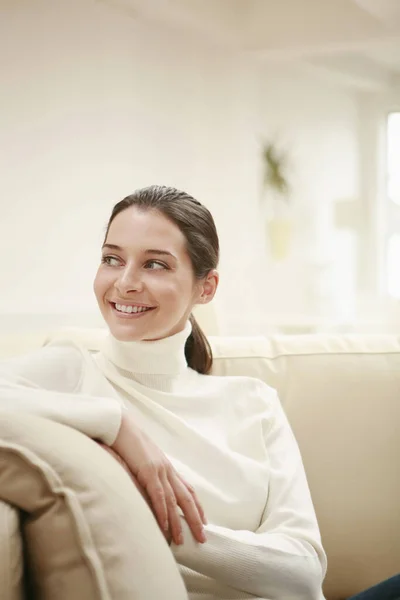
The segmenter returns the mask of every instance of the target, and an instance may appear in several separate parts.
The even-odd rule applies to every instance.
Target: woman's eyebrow
[[[101,249],[106,248],[118,251],[122,251],[123,249],[119,246],[114,244],[104,243]]]
[[[145,252],[145,254],[151,254],[166,255],[171,257],[177,260],[175,255],[174,255],[170,252],[166,250],[158,249],[147,249]]]
[[[162,256],[169,256],[173,258],[175,260],[177,260],[176,256],[170,252],[166,250],[158,249],[146,249],[144,254],[156,254]],[[102,247],[103,249],[105,248],[121,252],[123,251],[123,248],[117,245],[109,243],[105,243]]]

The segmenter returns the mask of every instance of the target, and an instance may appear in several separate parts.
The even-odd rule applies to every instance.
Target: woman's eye
[[[118,266],[120,263],[119,259],[115,257],[111,256],[105,256],[103,257],[102,258],[102,262],[110,266]]]
[[[147,261],[145,267],[150,270],[160,270],[164,269],[164,270],[168,269],[168,266],[165,264],[161,262],[154,260],[149,260],[151,261]]]

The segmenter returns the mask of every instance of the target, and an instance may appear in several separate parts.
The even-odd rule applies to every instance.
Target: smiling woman
[[[59,341],[30,356],[0,365],[0,402],[11,411],[24,411],[61,422],[98,441],[130,475],[152,512],[174,555],[190,600],[243,600],[249,598],[285,600],[323,600],[322,583],[326,569],[326,560],[298,446],[275,392],[256,378],[209,376],[213,358],[208,342],[191,313],[194,306],[212,301],[218,285],[219,239],[211,213],[190,195],[172,188],[154,186],[139,190],[116,204],[109,219],[94,287],[98,304],[110,331],[98,353],[89,354],[73,344]],[[144,581],[142,598],[150,597]]]
[[[122,200],[114,208],[108,224],[102,250],[102,259],[94,284],[95,293],[102,314],[113,335],[121,341],[155,340],[167,337],[181,331],[190,316],[192,327],[191,339],[188,345],[188,361],[196,370],[207,373],[211,365],[209,344],[191,313],[194,305],[209,303],[214,296],[218,283],[219,242],[214,222],[208,210],[188,194],[169,188],[153,186],[138,191]]]

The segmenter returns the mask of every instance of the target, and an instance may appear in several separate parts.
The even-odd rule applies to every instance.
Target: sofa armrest
[[[149,598],[161,598],[173,600],[187,600],[187,594],[172,554],[149,508],[123,468],[107,453],[89,438],[72,429],[45,419],[23,414],[8,413],[3,411],[0,415],[0,500],[24,512],[24,540],[35,592],[43,599],[73,600],[145,600]]]
[[[23,597],[23,560],[22,545],[19,522],[19,512],[12,506],[7,503],[0,500],[0,600],[21,600]]]

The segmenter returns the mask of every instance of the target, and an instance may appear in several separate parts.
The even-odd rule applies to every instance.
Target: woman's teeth
[[[115,307],[117,311],[127,313],[139,313],[144,312],[150,310],[151,307],[130,306],[115,304]]]

